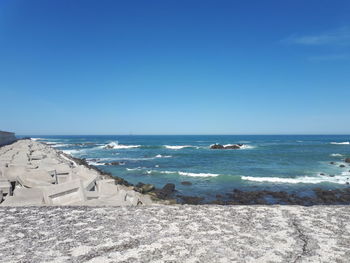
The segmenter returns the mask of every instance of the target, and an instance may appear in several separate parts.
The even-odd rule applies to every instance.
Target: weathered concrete
[[[2,231],[0,239],[0,258],[2,262],[255,262],[349,262],[350,254],[350,206],[316,206],[312,207],[284,206],[143,206],[141,207],[107,207],[103,208],[83,207],[54,207],[0,208],[0,227]]]

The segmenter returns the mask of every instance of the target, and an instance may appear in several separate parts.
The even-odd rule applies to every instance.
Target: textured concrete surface
[[[309,207],[287,206],[144,206],[140,207],[6,207],[0,208],[0,262],[350,262],[350,206],[319,206]]]

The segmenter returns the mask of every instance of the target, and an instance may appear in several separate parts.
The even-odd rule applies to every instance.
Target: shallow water
[[[37,140],[51,144],[56,148],[79,158],[85,158],[92,164],[97,166],[101,169],[123,178],[134,184],[140,182],[153,184],[160,188],[167,183],[175,183],[176,187],[180,194],[205,196],[211,199],[217,194],[232,193],[232,189],[253,190],[293,191],[302,194],[306,193],[311,189],[317,187],[332,189],[348,187],[346,183],[350,181],[350,165],[344,163],[345,157],[350,157],[350,135],[301,136],[258,136],[254,135],[246,136],[213,136],[29,136]],[[208,147],[215,143],[225,144],[242,143],[246,146],[238,150],[213,150]],[[107,166],[103,164],[114,161],[124,162],[124,165],[114,166]],[[189,186],[182,185],[182,181],[188,181],[193,184]],[[346,164],[345,169],[338,166],[342,164]],[[105,145],[109,145],[112,149],[106,149]],[[336,165],[330,165],[331,161],[336,162]]]

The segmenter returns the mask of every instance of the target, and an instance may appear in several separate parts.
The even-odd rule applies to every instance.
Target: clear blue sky
[[[0,129],[14,131],[19,134],[130,134],[239,134],[309,134],[350,133],[350,1],[325,0],[253,1],[188,0],[184,1],[167,0],[121,1],[58,0],[54,1],[0,0]]]

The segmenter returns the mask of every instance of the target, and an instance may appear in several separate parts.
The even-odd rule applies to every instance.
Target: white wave
[[[61,151],[67,154],[72,155],[73,155],[80,152],[81,151],[72,149],[70,150],[63,150]]]
[[[113,142],[109,143],[101,147],[101,148],[108,149],[126,149],[137,148],[141,146],[139,145],[124,145],[120,144],[117,142]]]
[[[159,171],[159,173],[168,174],[178,174],[182,176],[200,177],[214,177],[219,176],[219,174],[207,173],[192,173],[188,172],[174,171]]]
[[[164,147],[168,149],[177,150],[185,148],[196,148],[195,146],[189,145],[173,145],[175,146],[169,145],[164,145]]]
[[[139,167],[137,168],[126,168],[127,171],[132,171],[141,170],[144,168]]]
[[[56,145],[58,143],[56,142],[48,141],[44,143],[47,143],[45,144],[52,145]]]
[[[242,176],[240,179],[245,180],[257,182],[280,183],[299,184],[297,183],[312,184],[317,184],[326,182],[340,184],[344,184],[349,181],[349,174],[345,172],[341,174],[343,175],[337,175],[333,177],[327,176],[304,176],[293,178],[270,177],[262,177]]]
[[[98,166],[107,165],[105,163],[101,163],[92,161],[88,161],[86,162],[90,165]]]
[[[173,156],[169,155],[163,155],[159,154],[154,157],[156,158],[170,158]]]
[[[55,145],[50,146],[55,148],[60,147],[66,147],[71,145],[69,144],[53,144]]]
[[[178,172],[178,174],[184,176],[199,177],[214,177],[219,176],[219,174],[205,173],[194,173],[182,172]]]
[[[329,156],[333,157],[342,157],[343,155],[338,153],[334,153]]]
[[[342,145],[349,145],[350,143],[349,141],[345,142],[332,142],[329,144]]]
[[[256,146],[249,145],[243,144],[245,145],[242,145],[240,149],[254,149],[255,147]]]
[[[35,141],[42,140],[46,140],[43,138],[30,138],[31,140]]]

